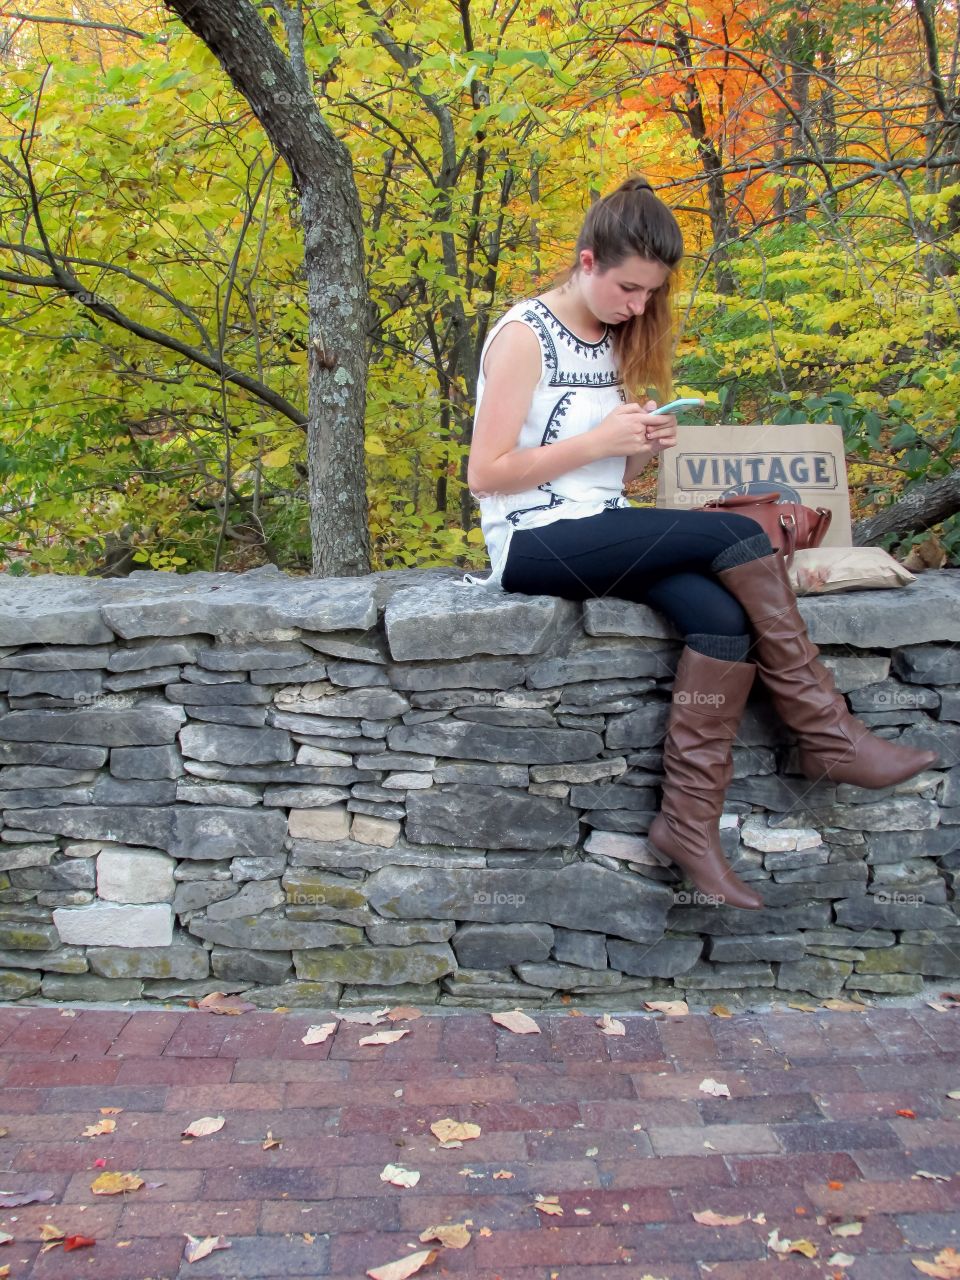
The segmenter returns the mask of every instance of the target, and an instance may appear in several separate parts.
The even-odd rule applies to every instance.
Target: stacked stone
[[[653,997],[739,1004],[850,992],[872,997],[915,994],[927,980],[960,976],[960,921],[954,899],[960,852],[960,640],[960,574],[927,575],[907,591],[803,600],[808,623],[852,708],[881,733],[938,750],[943,766],[886,792],[809,782],[795,773],[792,743],[759,691],[741,727],[721,837],[737,873],[760,887],[766,910],[740,913],[702,899],[644,839],[658,802],[663,737],[680,641],[649,608],[608,598],[585,603],[484,592],[446,571],[386,573],[359,579],[301,580],[266,569],[243,575],[139,573],[113,581],[0,577],[0,992],[5,999],[183,999],[222,989],[269,1008],[396,1001],[508,1007],[574,998],[579,1005],[628,1008]]]

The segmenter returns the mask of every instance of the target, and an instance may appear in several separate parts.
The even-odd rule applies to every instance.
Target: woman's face
[[[581,250],[579,280],[584,299],[597,318],[604,323],[615,325],[642,314],[652,294],[667,281],[671,271],[666,266],[634,254],[626,258],[619,265],[603,271],[598,270],[592,250]]]

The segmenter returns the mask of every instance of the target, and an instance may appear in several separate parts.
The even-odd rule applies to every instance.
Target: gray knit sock
[[[720,552],[710,564],[711,571],[715,573],[738,566],[758,558],[771,555],[774,549],[766,533],[762,533],[737,542]]]
[[[753,639],[750,635],[738,635],[732,636],[701,633],[690,633],[685,638],[686,645],[697,652],[720,660],[744,662]]]

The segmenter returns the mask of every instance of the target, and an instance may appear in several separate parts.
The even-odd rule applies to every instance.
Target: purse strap
[[[797,524],[794,515],[790,512],[779,514],[778,523],[783,532],[784,542],[782,553],[787,566],[792,565],[797,544]]]
[[[782,496],[780,491],[775,491],[759,494],[743,494],[731,495],[710,500],[702,505],[713,508],[722,507],[754,506],[758,504],[764,504],[777,503]]]

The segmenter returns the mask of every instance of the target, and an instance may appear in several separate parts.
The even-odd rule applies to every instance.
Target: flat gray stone
[[[308,949],[356,945],[364,940],[363,929],[347,925],[322,922],[310,923],[290,921],[281,917],[249,916],[230,921],[216,922],[195,915],[187,926],[194,935],[220,946],[275,951],[291,951],[295,948]]]
[[[610,595],[585,601],[583,606],[584,630],[591,636],[624,636],[659,639],[680,639],[679,634],[662,614],[651,607],[640,603],[622,600]]]
[[[662,938],[650,945],[640,945],[634,942],[612,939],[607,944],[609,962],[613,968],[634,976],[659,977],[672,977],[689,972],[698,961],[703,949],[703,939],[685,938]]]
[[[337,949],[294,951],[293,958],[298,978],[316,982],[346,982],[363,985],[370,984],[430,983],[446,974],[456,972],[457,961],[449,945],[445,943],[425,944],[396,947],[367,945]]]
[[[604,969],[608,967],[607,940],[605,934],[558,928],[554,930],[553,951],[553,958],[562,963],[590,969]]]
[[[218,947],[214,946],[210,959],[212,973],[216,977],[270,984],[281,983],[293,976],[292,955],[284,951],[262,951],[240,948]]]
[[[74,710],[19,710],[0,715],[0,738],[14,742],[41,742],[83,744],[112,747],[140,746],[173,742],[185,719],[184,709],[167,704],[140,705],[134,708],[102,709],[95,707],[85,707]]]
[[[206,949],[188,940],[178,939],[169,946],[153,947],[105,947],[89,946],[86,952],[90,970],[99,976],[116,979],[131,978],[159,978],[202,979],[209,975],[209,954]]]
[[[159,573],[133,573],[127,580],[129,587],[118,600],[102,603],[102,619],[111,630],[124,638],[174,636],[201,633],[226,639],[233,635],[263,635],[297,628],[315,630],[365,629],[378,619],[373,583],[369,577],[312,578],[273,573],[267,575],[195,572],[184,576]]]
[[[544,960],[549,956],[555,931],[548,925],[535,923],[491,924],[469,923],[459,927],[452,937],[452,946],[460,965],[466,968],[486,970],[496,968],[505,968],[524,961]]]
[[[524,665],[516,659],[480,658],[464,662],[434,661],[388,665],[387,674],[394,688],[412,691],[451,690],[465,688],[476,690],[505,690],[522,683],[524,678]]]
[[[468,790],[445,790],[409,791],[406,800],[406,839],[413,843],[438,844],[458,847],[528,849],[534,850],[574,845],[580,836],[577,816],[565,802],[548,797],[528,795],[523,792],[496,788],[479,787]]]
[[[577,990],[588,989],[609,990],[619,987],[623,979],[623,974],[609,969],[599,970],[552,962],[542,963],[522,963],[514,966],[519,977],[524,981],[536,986],[558,990]]]
[[[603,739],[597,734],[582,730],[508,728],[464,722],[395,726],[387,732],[387,745],[391,751],[412,751],[434,756],[528,765],[588,760],[598,755],[603,748]]]
[[[412,587],[395,593],[385,608],[384,621],[390,653],[395,661],[462,658],[476,654],[521,655],[543,652],[561,635],[568,632],[579,612],[578,603],[551,596],[530,596],[491,590],[460,581],[447,581]]]
[[[216,761],[224,764],[248,766],[265,763],[270,764],[291,761],[294,753],[289,734],[278,728],[247,728],[208,724],[187,724],[180,732],[180,745],[185,756],[204,761]]]
[[[365,884],[369,904],[388,918],[422,917],[491,923],[536,922],[605,933],[642,942],[654,942],[662,936],[665,916],[673,901],[673,894],[666,888],[632,875],[627,876],[584,863],[575,863],[556,871],[520,870],[423,869],[404,866],[385,866],[371,875]]]

